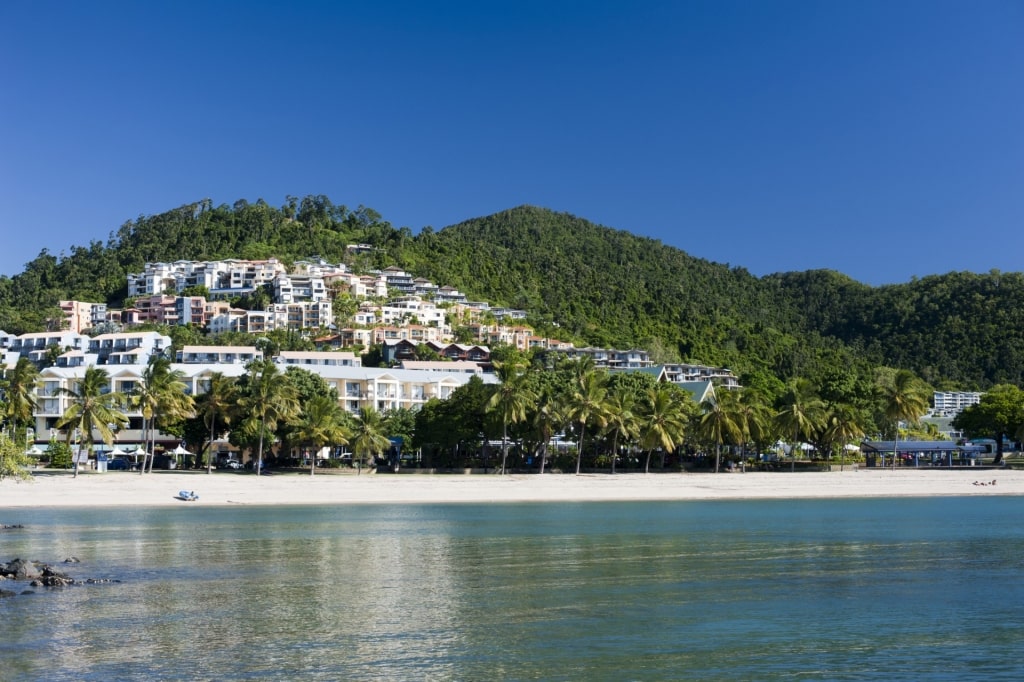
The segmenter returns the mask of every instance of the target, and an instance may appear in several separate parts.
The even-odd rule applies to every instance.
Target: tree
[[[715,445],[715,472],[719,473],[721,448],[724,443],[739,444],[743,442],[745,429],[739,403],[738,396],[730,391],[721,391],[720,395],[709,397],[701,402],[702,414],[698,423],[698,430],[701,437]]]
[[[186,393],[183,371],[172,370],[170,360],[163,356],[154,355],[150,359],[130,397],[131,404],[142,413],[144,437],[147,441],[146,453],[140,474],[146,471],[147,458],[151,474],[155,457],[155,435],[157,424],[165,425],[177,423],[191,415],[194,410],[194,402],[192,397]]]
[[[839,447],[841,456],[841,470],[845,465],[846,446],[853,440],[864,437],[863,419],[859,411],[851,405],[845,403],[841,403],[832,406],[826,413],[824,422],[825,440]]]
[[[32,478],[27,469],[30,463],[30,458],[24,451],[23,447],[10,438],[6,434],[0,433],[0,480],[7,478],[14,478],[20,480],[26,480]]]
[[[311,447],[310,468],[311,477],[315,473],[317,454],[327,444],[348,445],[350,435],[344,425],[344,416],[338,401],[327,395],[318,395],[305,403],[301,413],[294,425],[294,436],[297,441]]]
[[[668,453],[672,453],[683,441],[689,416],[688,402],[692,403],[680,390],[669,384],[662,383],[649,390],[640,408],[641,442],[647,453],[645,464],[645,473],[649,473],[649,464],[652,450],[659,448]]]
[[[36,366],[27,357],[21,356],[14,367],[8,370],[3,381],[3,391],[5,399],[3,406],[3,415],[12,428],[12,438],[16,439],[19,430],[24,429],[31,425],[36,402],[34,395],[39,372]]]
[[[253,434],[258,433],[258,442],[256,468],[257,476],[261,475],[264,443],[267,431],[274,433],[279,425],[292,419],[300,412],[296,389],[290,382],[284,381],[281,373],[274,362],[270,360],[258,360],[250,363],[246,393],[239,401],[239,406],[244,418],[246,429]]]
[[[611,473],[615,474],[616,462],[618,455],[618,449],[620,442],[627,443],[639,438],[641,426],[640,418],[636,411],[638,407],[636,395],[630,386],[622,382],[615,382],[606,401],[605,432],[612,435]]]
[[[954,428],[964,431],[969,437],[993,437],[996,443],[996,454],[993,464],[999,464],[1003,456],[1003,440],[1005,436],[1018,437],[1024,434],[1024,391],[1014,385],[1002,384],[994,387],[982,395],[978,404],[968,406],[955,417],[952,424]]]
[[[357,462],[360,469],[364,457],[370,457],[378,455],[386,450],[391,444],[384,432],[384,420],[381,414],[371,407],[362,407],[353,430],[351,442],[355,451]]]
[[[605,402],[607,392],[605,386],[605,374],[594,369],[581,360],[579,366],[580,372],[576,378],[575,386],[568,400],[568,411],[573,421],[579,425],[579,439],[577,451],[576,475],[580,474],[582,457],[587,423],[593,420],[599,429],[604,426]]]
[[[89,365],[81,379],[73,383],[71,387],[62,388],[62,392],[72,400],[69,407],[56,423],[56,427],[66,431],[66,442],[70,443],[77,430],[87,450],[91,452],[95,432],[108,445],[112,444],[114,437],[114,428],[121,428],[129,423],[129,418],[119,409],[126,404],[126,396],[122,393],[109,391],[109,375],[105,370]],[[76,478],[78,474],[78,461],[76,456],[74,469]]]
[[[916,422],[928,410],[929,404],[928,388],[914,373],[908,370],[899,370],[894,374],[890,383],[886,383],[882,388],[883,393],[884,415],[895,423],[895,433],[893,459],[893,468],[895,468],[898,456],[899,422]]]
[[[214,372],[210,377],[207,391],[199,399],[198,404],[199,412],[209,433],[209,439],[207,459],[208,474],[212,474],[214,461],[213,448],[217,433],[216,427],[219,419],[223,426],[227,426],[233,418],[239,395],[236,380],[232,377],[228,377],[219,372]]]
[[[540,473],[543,474],[546,466],[547,458],[548,443],[557,431],[561,430],[569,420],[564,403],[557,394],[556,390],[550,385],[545,385],[540,390],[531,422],[538,441],[541,456]]]
[[[743,444],[752,444],[756,452],[761,453],[767,445],[777,440],[777,435],[774,428],[772,411],[763,393],[759,389],[747,387],[739,390],[737,396],[737,413],[743,433]]]
[[[807,379],[797,378],[789,382],[779,402],[779,408],[775,416],[775,422],[782,433],[792,437],[791,456],[791,471],[795,471],[796,450],[807,441],[823,419],[824,404],[818,396],[812,384]]]
[[[505,475],[507,455],[508,425],[525,421],[529,406],[535,402],[536,397],[527,383],[522,361],[518,357],[507,361],[494,363],[495,371],[500,383],[487,404],[487,410],[500,416],[502,424],[502,462],[501,473]]]

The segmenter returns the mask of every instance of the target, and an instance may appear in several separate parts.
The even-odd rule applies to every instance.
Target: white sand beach
[[[975,469],[958,470],[926,469],[865,469],[818,473],[798,472],[627,474],[464,475],[452,474],[323,474],[281,473],[258,477],[251,473],[225,472],[156,472],[144,475],[129,472],[83,473],[76,478],[65,472],[36,471],[31,481],[0,481],[0,508],[121,507],[248,504],[259,505],[434,503],[497,503],[561,501],[683,500],[1001,495],[1024,495],[1024,471]],[[196,491],[199,501],[185,502],[174,498],[180,490]]]

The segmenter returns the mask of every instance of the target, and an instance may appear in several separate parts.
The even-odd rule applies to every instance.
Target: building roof
[[[902,440],[897,442],[891,441],[866,441],[861,444],[861,449],[866,452],[890,453],[894,451],[941,452],[955,451],[972,452],[984,452],[988,450],[984,445],[960,444],[954,441],[924,441]]]

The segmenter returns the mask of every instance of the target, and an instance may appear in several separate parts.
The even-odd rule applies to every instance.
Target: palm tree
[[[190,416],[194,409],[194,402],[191,396],[186,393],[187,386],[184,381],[184,373],[179,370],[172,370],[170,360],[163,356],[152,356],[143,372],[130,397],[130,403],[142,413],[144,438],[147,442],[147,451],[140,474],[146,470],[146,458],[149,462],[149,471],[152,472],[155,456],[156,427],[158,422],[163,425],[175,423]]]
[[[27,428],[31,422],[36,405],[35,392],[39,371],[35,364],[26,357],[22,356],[18,360],[14,367],[7,371],[3,384],[6,401],[3,406],[3,415],[12,427],[12,439],[17,437],[16,431],[21,427]]]
[[[769,406],[761,392],[752,388],[740,389],[737,396],[737,412],[743,432],[743,444],[754,444],[756,452],[761,453],[763,445],[776,440],[773,427],[773,415]]]
[[[344,425],[344,418],[341,408],[336,399],[328,395],[316,395],[306,403],[295,425],[294,437],[300,443],[309,445],[313,452],[311,457],[310,474],[314,476],[316,465],[316,453],[326,445],[330,444],[345,445],[349,443],[349,434]]]
[[[386,450],[391,445],[390,441],[384,434],[384,420],[381,414],[371,407],[361,407],[351,440],[357,459],[357,467],[361,467],[363,457],[378,455]]]
[[[213,470],[213,449],[217,432],[216,427],[218,418],[223,425],[230,424],[238,399],[237,383],[235,378],[226,376],[218,371],[210,375],[208,389],[199,400],[199,410],[210,433],[207,461],[209,475]]]
[[[108,372],[94,366],[89,366],[80,380],[60,390],[71,398],[71,404],[56,424],[57,429],[66,429],[66,442],[70,444],[74,432],[78,431],[88,451],[92,449],[94,431],[108,445],[114,441],[114,429],[123,427],[129,423],[129,419],[120,409],[126,402],[124,394],[109,391],[110,383]],[[74,475],[78,476],[78,460],[76,455]]]
[[[587,423],[592,420],[599,429],[604,425],[605,403],[607,392],[605,385],[605,375],[590,368],[577,376],[577,386],[570,396],[568,403],[568,410],[572,420],[580,426],[580,432],[577,452],[576,475],[580,475],[583,448]]]
[[[845,466],[845,459],[846,447],[850,441],[864,437],[864,432],[861,416],[856,408],[846,403],[840,403],[831,407],[826,415],[825,426],[827,439],[839,445],[841,454],[841,471]]]
[[[532,425],[535,430],[540,443],[541,456],[540,473],[543,474],[545,470],[548,444],[554,434],[562,429],[569,420],[565,407],[552,387],[546,386],[540,391],[532,418]]]
[[[716,396],[710,396],[701,402],[701,406],[703,413],[698,423],[698,429],[701,436],[708,441],[714,443],[716,447],[715,472],[719,473],[721,448],[724,443],[742,444],[745,434],[745,426],[741,412],[738,396],[727,389]]]
[[[617,383],[609,395],[606,403],[605,432],[612,435],[611,474],[615,473],[616,463],[620,441],[628,443],[640,437],[640,420],[636,411],[637,407],[636,395],[633,388],[623,383]]]
[[[502,422],[502,462],[501,473],[505,475],[507,455],[507,430],[510,423],[515,424],[525,420],[528,408],[537,398],[525,380],[527,376],[522,370],[522,363],[514,361],[494,363],[495,371],[500,383],[487,404],[486,411],[491,412],[496,412],[500,415]]]
[[[682,443],[686,431],[687,411],[684,406],[684,399],[674,387],[668,384],[659,384],[654,388],[648,390],[647,395],[640,408],[640,436],[642,445],[647,451],[645,466],[645,473],[649,473],[649,465],[651,453],[657,447],[668,453],[673,452]]]
[[[240,410],[245,415],[246,429],[253,433],[258,432],[258,443],[256,469],[257,476],[261,475],[264,442],[268,428],[273,433],[281,422],[288,422],[299,413],[298,393],[293,384],[286,380],[273,362],[269,360],[251,362],[248,379],[247,394],[239,402]]]
[[[893,467],[895,470],[898,451],[899,425],[900,421],[915,422],[928,411],[929,403],[929,398],[926,385],[910,370],[899,370],[893,377],[891,382],[883,387],[884,413],[887,418],[895,422],[895,432],[893,462]]]
[[[793,436],[791,455],[791,471],[795,471],[796,449],[807,440],[823,419],[824,404],[808,380],[798,377],[789,383],[780,401],[780,407],[775,416],[775,421],[781,432]]]

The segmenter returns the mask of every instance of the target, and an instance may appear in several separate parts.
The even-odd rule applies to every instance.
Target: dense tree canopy
[[[1024,277],[1019,273],[954,273],[925,277],[906,284],[870,287],[831,270],[786,273],[756,278],[743,269],[701,260],[659,242],[544,209],[526,206],[415,235],[407,228],[394,228],[371,208],[334,205],[326,196],[288,197],[278,209],[261,200],[215,206],[207,199],[151,216],[138,216],[111,233],[106,242],[94,241],[54,253],[44,250],[15,277],[0,277],[0,329],[10,334],[42,330],[62,299],[101,301],[117,306],[127,297],[126,274],[143,270],[145,262],[276,257],[286,263],[315,256],[362,270],[396,264],[417,275],[459,288],[472,298],[527,310],[536,330],[585,345],[648,348],[658,360],[682,360],[733,368],[743,381],[773,398],[782,393],[784,382],[798,376],[812,380],[825,392],[838,367],[853,391],[867,384],[876,365],[908,369],[938,389],[985,389],[998,383],[1024,384],[1024,338],[1014,331],[1024,326]],[[356,255],[345,249],[349,243],[370,243],[374,251]],[[302,338],[272,338],[275,347],[303,346]]]

